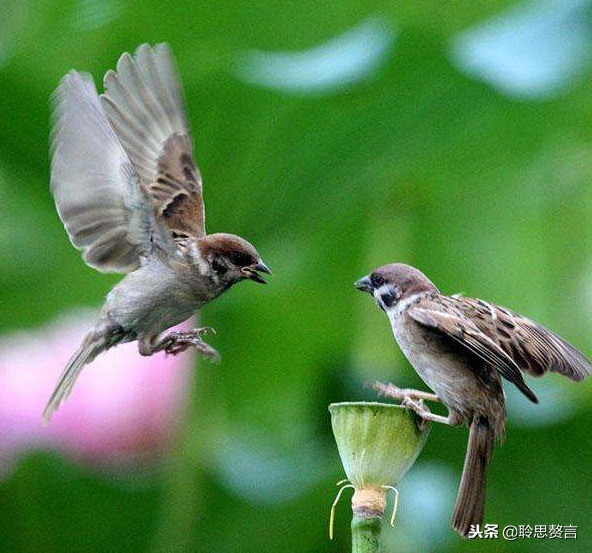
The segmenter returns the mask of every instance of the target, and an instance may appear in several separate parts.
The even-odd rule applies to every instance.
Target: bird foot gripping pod
[[[401,406],[374,402],[333,403],[329,406],[333,431],[347,479],[338,483],[341,487],[331,509],[329,534],[332,540],[335,508],[344,490],[348,488],[354,488],[352,500],[352,553],[369,553],[379,551],[382,522],[386,509],[386,497],[389,490],[395,492],[395,501],[390,521],[393,526],[398,503],[399,495],[395,487],[412,466],[425,444],[430,428],[429,424],[419,427],[417,417]]]

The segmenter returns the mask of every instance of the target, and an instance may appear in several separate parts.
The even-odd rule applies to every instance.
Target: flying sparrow
[[[570,344],[539,324],[514,312],[479,299],[443,295],[425,275],[411,266],[397,263],[383,266],[356,282],[357,289],[372,294],[378,306],[388,315],[394,336],[404,354],[422,379],[436,394],[385,386],[383,392],[399,399],[425,419],[455,425],[469,424],[470,432],[464,467],[452,521],[453,528],[466,537],[472,526],[483,524],[485,500],[486,472],[493,450],[495,440],[503,437],[507,419],[505,400],[501,376],[512,383],[532,402],[537,403],[538,399],[523,379],[521,370],[538,377],[548,371],[559,373],[575,381],[581,381],[592,372],[592,367],[588,359]],[[448,407],[448,418],[434,414],[423,406],[423,399],[442,401]]]
[[[160,351],[176,354],[192,346],[206,356],[217,358],[218,352],[201,339],[207,328],[161,335],[165,330],[186,320],[199,309],[238,282],[246,279],[265,284],[260,272],[270,274],[256,249],[241,237],[229,234],[206,234],[201,175],[194,160],[192,136],[186,115],[182,87],[170,48],[166,43],[151,47],[145,44],[139,47],[133,57],[126,52],[119,60],[116,71],[109,71],[104,78],[105,92],[99,96],[90,75],[72,71],[63,78],[54,96],[54,129],[52,135],[51,188],[59,214],[73,245],[81,251],[86,264],[102,272],[128,273],[110,292],[96,322],[67,364],[43,413],[47,421],[70,392],[83,367],[102,352],[119,344],[137,340],[140,354],[148,356]]]

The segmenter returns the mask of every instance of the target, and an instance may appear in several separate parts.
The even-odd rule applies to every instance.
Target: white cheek
[[[389,292],[391,286],[385,285],[382,286],[373,290],[373,296],[377,304],[381,309],[385,310],[387,309],[384,304],[382,300],[382,295]]]
[[[412,305],[419,301],[424,294],[420,293],[410,296],[398,302],[390,308],[386,309],[387,314],[392,324]]]
[[[205,276],[209,275],[210,271],[210,266],[207,261],[200,256],[198,256],[195,260],[197,267],[198,270],[200,274]]]
[[[200,275],[209,278],[217,286],[220,282],[220,278],[218,274],[214,271],[210,263],[205,259],[198,254],[194,259],[194,263]]]
[[[392,287],[394,286],[389,284],[385,284],[377,288],[373,291],[374,298],[379,299],[381,295],[386,294],[390,294],[394,292],[392,291],[396,291],[396,288]]]
[[[373,295],[379,307],[385,310],[391,310],[396,308],[401,295],[398,287],[392,284],[384,284],[378,288],[373,291]],[[395,300],[393,304],[389,308],[381,298],[386,295],[394,296]]]

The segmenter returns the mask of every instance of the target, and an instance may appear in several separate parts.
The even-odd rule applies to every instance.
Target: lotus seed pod
[[[401,406],[374,402],[348,402],[331,404],[329,408],[331,415],[332,426],[338,449],[345,472],[350,482],[356,489],[377,488],[384,486],[396,486],[414,463],[425,443],[429,432],[430,425],[426,424],[420,429],[416,416]]]

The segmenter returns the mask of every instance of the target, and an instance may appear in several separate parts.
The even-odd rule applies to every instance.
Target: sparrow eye
[[[385,279],[381,276],[377,274],[373,274],[371,277],[371,282],[374,288],[378,288],[384,284],[385,283]]]
[[[250,256],[244,252],[234,251],[229,256],[230,261],[237,267],[245,267],[251,265],[253,262]]]

